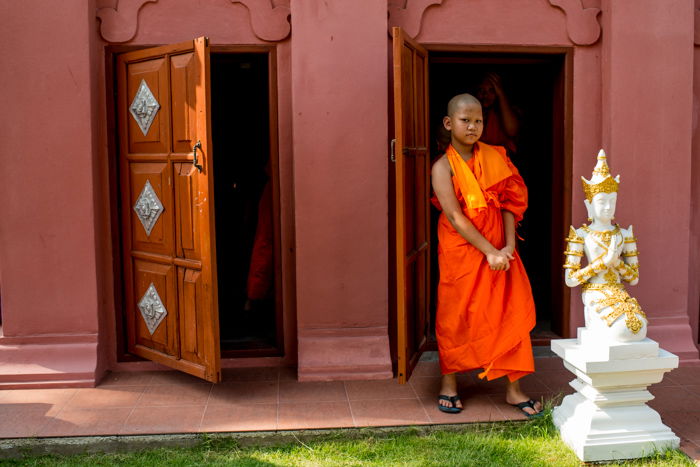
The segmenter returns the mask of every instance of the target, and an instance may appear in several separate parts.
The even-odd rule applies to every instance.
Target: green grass
[[[45,456],[0,461],[0,465],[52,466],[161,466],[224,465],[249,466],[510,466],[580,466],[580,461],[561,440],[548,412],[544,418],[526,422],[510,422],[442,427],[415,427],[397,431],[373,429],[355,430],[337,430],[311,438],[302,433],[292,442],[270,446],[242,445],[243,441],[250,443],[251,438],[204,435],[194,448],[162,448],[129,453],[84,454],[72,456]],[[634,466],[695,466],[681,451],[666,451],[641,460],[605,464],[609,466],[625,465]]]

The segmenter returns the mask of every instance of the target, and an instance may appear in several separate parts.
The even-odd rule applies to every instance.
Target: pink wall
[[[2,92],[5,164],[0,179],[0,278],[2,282],[3,335],[0,339],[0,387],[40,380],[41,384],[90,385],[106,368],[127,370],[151,365],[117,362],[109,182],[108,121],[104,35],[134,30],[124,43],[133,46],[175,43],[206,34],[213,44],[276,44],[277,56],[283,265],[296,271],[296,283],[287,279],[284,286],[286,364],[298,357],[301,379],[382,378],[391,377],[388,336],[387,147],[388,134],[387,5],[413,5],[417,2],[360,0],[291,3],[293,35],[268,42],[264,40],[286,26],[285,0],[250,8],[230,1],[65,0],[58,16],[38,0],[28,0],[5,10],[0,80],[10,92]],[[592,45],[576,46],[573,59],[573,224],[580,224],[585,218],[578,178],[590,174],[595,153],[602,146],[609,152],[613,171],[623,175],[618,219],[623,224],[633,223],[640,241],[642,283],[633,291],[651,318],[650,336],[685,359],[697,358],[700,239],[700,174],[697,118],[700,83],[693,45],[693,2],[686,0],[583,0],[584,8],[601,7],[602,38]],[[496,1],[492,0],[448,0],[405,17],[420,24],[419,43],[572,46],[571,27],[591,27],[573,11],[565,12],[542,0]],[[98,8],[142,5],[139,15],[124,16],[116,26],[95,19]],[[582,323],[582,311],[576,291],[572,295],[572,330]]]
[[[693,330],[693,338],[696,345],[700,340],[699,332],[700,308],[700,47],[696,44],[693,51],[694,55],[694,75],[692,123],[691,195],[690,208],[690,237],[689,260],[689,300],[688,305],[690,322]],[[700,0],[695,0],[696,13],[700,8]],[[696,31],[700,30],[700,24],[696,24]]]
[[[467,44],[548,45],[571,45],[567,33],[564,16],[560,10],[551,7],[547,1],[526,1],[520,0],[505,2],[489,0],[471,0],[467,3],[453,0],[444,0],[442,5],[429,7],[425,12],[420,33],[415,39],[422,43]]]
[[[14,8],[5,8],[3,16],[7,23],[3,29],[1,81],[5,90],[2,94],[2,116],[4,165],[0,175],[0,266],[2,270],[3,332],[0,345],[26,344],[12,364],[7,351],[0,352],[0,386],[11,380],[32,379],[66,379],[78,384],[89,384],[95,377],[99,298],[96,270],[94,157],[95,153],[95,76],[91,61],[91,19],[95,3],[76,0],[62,2],[60,15],[53,14],[44,1],[29,0]]]
[[[663,2],[651,0],[616,0],[605,2],[606,30],[603,64],[606,85],[603,91],[603,145],[609,152],[612,171],[622,175],[617,218],[622,225],[634,224],[640,252],[640,285],[632,292],[639,300],[650,319],[649,335],[660,342],[664,348],[686,359],[698,357],[689,321],[689,279],[691,172],[691,145],[692,135],[694,11],[692,2],[685,0],[670,0]]]
[[[299,375],[300,379],[374,378],[391,376],[387,329],[388,286],[386,273],[388,260],[387,229],[387,70],[386,42],[387,34],[386,3],[374,0],[331,0],[324,2],[292,2],[292,87],[294,122],[293,133],[297,255],[297,293],[299,337]]]

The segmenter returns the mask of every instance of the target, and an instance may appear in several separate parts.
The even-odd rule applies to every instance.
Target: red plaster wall
[[[692,1],[684,0],[617,0],[604,2],[604,14],[607,18],[603,66],[607,83],[603,93],[603,146],[609,151],[612,172],[622,175],[616,219],[623,225],[634,224],[640,252],[640,286],[630,291],[639,300],[650,319],[649,337],[658,340],[668,350],[686,358],[697,358],[689,320],[689,278],[691,171],[694,12]]]
[[[302,2],[293,5],[292,78],[294,122],[295,194],[297,222],[297,274],[299,325],[305,327],[386,326],[387,288],[385,272],[387,268],[387,209],[386,160],[387,134],[386,5],[372,0],[353,2],[337,0],[322,3]]]
[[[697,345],[700,341],[699,333],[700,307],[700,46],[694,45],[694,57],[693,110],[691,122],[692,126],[691,188],[690,217],[689,279],[689,301],[688,305],[690,322],[693,330],[693,339]],[[700,8],[700,0],[696,0],[696,9]],[[700,24],[696,24],[695,28],[700,30]]]
[[[94,13],[98,7],[99,0],[91,0],[87,18],[90,36],[90,50],[91,76],[93,82],[91,98],[95,136],[93,172],[94,195],[96,276],[98,297],[98,358],[96,374],[99,380],[109,367],[110,356],[114,355],[114,340],[109,338],[114,321],[115,285],[113,274],[113,241],[110,222],[112,215],[110,208],[109,159],[105,151],[107,145],[108,119],[105,118],[107,105],[106,96],[107,82],[105,76],[105,68],[104,49],[94,17]]]
[[[328,379],[354,373],[356,377],[388,377],[387,190],[387,2],[330,0],[292,3],[293,37],[278,43],[280,171],[284,264],[293,268],[296,254],[297,285],[285,283],[285,308],[298,308],[300,370],[307,378]],[[0,273],[2,282],[3,342],[34,342],[49,334],[55,344],[76,342],[69,355],[88,356],[64,371],[84,375],[106,366],[115,368],[115,318],[108,193],[108,139],[103,40],[97,35],[101,24],[95,17],[96,8],[115,5],[114,0],[63,0],[59,16],[38,0],[27,0],[4,9],[0,82],[12,92],[1,92],[4,162],[0,177]],[[585,7],[602,7],[603,37],[596,45],[576,48],[574,56],[573,224],[585,219],[578,178],[589,175],[599,146],[609,151],[613,171],[623,175],[618,218],[624,224],[634,223],[642,255],[642,285],[633,290],[652,320],[651,336],[686,358],[697,358],[698,276],[699,192],[690,185],[700,180],[700,167],[690,157],[697,154],[697,126],[691,126],[694,66],[692,0],[584,0]],[[493,0],[447,0],[426,10],[418,41],[428,43],[572,46],[566,30],[566,15],[543,0],[509,0],[507,8]],[[178,42],[207,34],[213,44],[263,44],[251,28],[248,8],[226,1],[161,0],[143,5],[131,45],[151,45]],[[572,293],[572,329],[583,323],[578,294]],[[286,336],[294,334],[297,319],[286,317]],[[103,362],[94,362],[98,328]],[[293,340],[286,340],[287,357],[294,358]]]
[[[416,38],[419,42],[432,43],[459,44],[560,45],[571,45],[567,35],[566,24],[563,12],[550,6],[547,1],[517,0],[502,1],[486,0],[472,0],[465,2],[458,0],[443,0],[442,5],[429,7],[425,12],[420,33]]]
[[[96,254],[95,197],[96,87],[91,42],[94,1],[65,0],[58,15],[43,1],[30,0],[5,5],[2,18],[7,22],[1,33],[0,54],[3,58],[0,77],[2,83],[0,127],[3,131],[3,169],[0,173],[0,272],[2,279],[3,335],[0,339],[0,387],[8,388],[26,385],[58,385],[92,386],[97,372],[98,315],[101,304],[97,272],[99,261]]]
[[[94,12],[89,3],[81,0],[62,1],[60,14],[55,14],[45,1],[31,0],[2,9],[6,25],[2,28],[0,80],[3,84],[0,126],[3,130],[3,169],[0,173],[0,264],[2,269],[3,329],[4,336],[55,334],[93,334],[97,332],[97,295],[93,196],[94,77],[90,61],[90,18]]]
[[[158,2],[145,4],[139,14],[139,23],[136,35],[129,43],[134,44],[167,44],[190,40],[195,37],[206,36],[210,38],[212,44],[220,43],[225,44],[253,44],[262,42],[254,36],[251,28],[248,10],[244,5],[233,3],[229,0],[209,0],[205,2],[194,2],[190,0],[170,0],[166,2],[161,0]]]
[[[341,377],[338,368],[372,366],[376,377],[390,377],[387,328],[388,313],[387,174],[387,33],[386,3],[373,0],[330,0],[325,2],[292,2],[292,86],[294,121],[293,136],[295,182],[297,289],[300,377],[304,378],[304,367],[334,368],[320,378]],[[322,337],[317,330],[335,330]],[[341,344],[340,336],[346,336],[349,343]],[[346,332],[360,334],[347,338]]]

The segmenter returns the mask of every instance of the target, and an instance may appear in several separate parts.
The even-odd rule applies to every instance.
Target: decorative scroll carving
[[[138,90],[130,107],[129,110],[139,126],[144,136],[146,136],[153,121],[160,107],[160,105],[155,98],[144,80],[142,80]]]
[[[251,28],[253,32],[259,39],[267,41],[280,41],[286,38],[291,30],[290,17],[291,11],[288,5],[273,6],[272,0],[229,0],[233,3],[241,3],[248,9],[250,16]],[[120,0],[116,8],[107,7],[101,8],[97,11],[97,16],[101,21],[100,33],[106,41],[116,43],[129,41],[135,36],[138,28],[138,18],[139,12],[143,5],[149,2],[155,2],[159,0]]]
[[[164,209],[162,204],[152,187],[148,179],[133,208],[142,224],[146,232],[147,236],[150,236],[151,231]]]
[[[290,18],[291,12],[290,7],[282,5],[273,6],[271,0],[229,0],[233,3],[240,3],[247,7],[250,16],[252,31],[259,39],[267,41],[280,41],[284,39],[289,35],[291,28]]]
[[[119,0],[117,8],[100,8],[97,12],[97,16],[101,21],[100,34],[106,41],[116,43],[129,41],[136,35],[138,24],[138,14],[143,5],[150,2],[156,2],[159,0]]]
[[[415,37],[419,34],[421,27],[423,14],[427,8],[433,5],[438,5],[442,4],[443,0],[406,0],[404,7],[398,6],[395,2],[388,5],[389,15],[388,24],[390,33],[392,28],[397,26],[402,28],[405,33],[411,37]]]
[[[138,307],[149,331],[152,336],[161,322],[167,315],[167,311],[161,300],[153,283],[150,283],[149,287],[139,302]]]
[[[551,5],[560,9],[565,13],[567,24],[567,32],[570,39],[575,45],[591,45],[597,42],[600,36],[601,28],[597,18],[601,11],[599,8],[584,8],[580,0],[548,0]]]

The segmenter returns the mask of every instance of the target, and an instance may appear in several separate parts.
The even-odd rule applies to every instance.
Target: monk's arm
[[[453,188],[450,169],[447,160],[443,158],[436,162],[433,166],[431,177],[433,188],[444,212],[451,224],[464,239],[475,247],[485,255],[490,265],[494,266],[494,261],[502,266],[498,269],[509,267],[507,256],[502,252],[498,250],[480,233],[463,213],[461,209]]]
[[[505,131],[510,138],[514,138],[517,137],[519,130],[519,122],[518,118],[513,110],[504,94],[499,99],[499,108],[502,119],[503,126]]]
[[[507,210],[501,210],[503,220],[505,236],[506,248],[511,255],[514,252],[516,244],[515,241],[515,218],[513,213]]]
[[[503,126],[505,131],[510,138],[514,138],[518,136],[520,122],[503,89],[499,76],[493,73],[490,78],[494,90],[498,97],[498,105]]]

